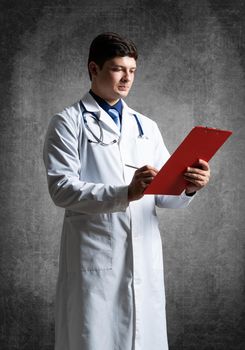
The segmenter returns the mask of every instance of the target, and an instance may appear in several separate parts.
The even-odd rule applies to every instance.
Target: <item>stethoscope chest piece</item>
[[[82,114],[85,126],[90,135],[90,137],[88,137],[88,142],[98,144],[102,146],[108,146],[113,144],[117,142],[117,140],[115,139],[111,140],[113,141],[105,142],[105,134],[98,116],[94,113],[92,112],[88,112],[84,107]]]

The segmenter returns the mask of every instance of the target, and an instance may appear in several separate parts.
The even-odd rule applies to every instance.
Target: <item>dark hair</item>
[[[102,70],[103,64],[104,66],[105,61],[109,60],[115,57],[122,57],[126,56],[133,57],[136,61],[138,57],[137,49],[134,43],[130,40],[122,37],[118,34],[111,32],[107,32],[101,34],[94,38],[90,46],[88,61],[88,66],[91,61],[94,61]],[[91,73],[89,72],[90,80],[91,78]]]

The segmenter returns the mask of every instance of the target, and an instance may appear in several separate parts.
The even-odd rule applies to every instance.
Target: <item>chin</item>
[[[119,91],[117,92],[118,96],[123,97],[127,97],[127,96],[129,92],[128,90],[126,91]]]

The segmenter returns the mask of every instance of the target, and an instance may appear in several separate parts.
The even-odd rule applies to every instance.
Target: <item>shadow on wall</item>
[[[28,290],[21,288],[9,285],[4,288],[3,287],[0,307],[1,323],[1,336],[0,338],[1,350],[53,350],[54,346],[54,332],[53,309],[53,304],[47,305],[47,301],[41,299],[39,295],[35,295]]]

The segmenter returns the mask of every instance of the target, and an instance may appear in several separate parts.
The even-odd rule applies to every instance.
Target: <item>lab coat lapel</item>
[[[92,112],[96,114],[101,122],[105,124],[107,128],[108,128],[112,131],[119,136],[120,136],[120,131],[117,126],[113,120],[98,104],[91,95],[92,94],[88,93],[82,98],[82,101],[85,107],[88,112]]]
[[[121,140],[126,140],[135,139],[136,136],[138,131],[137,128],[137,126],[134,115],[134,111],[130,108],[128,107],[126,103],[122,100],[123,106],[122,115],[121,134]]]
[[[100,116],[100,120],[104,123],[105,123],[107,127],[108,127],[115,133],[119,136],[120,136],[120,131],[118,127],[114,121],[113,120],[108,113],[107,113],[102,109],[101,108]]]

